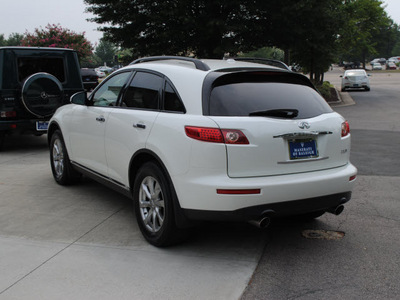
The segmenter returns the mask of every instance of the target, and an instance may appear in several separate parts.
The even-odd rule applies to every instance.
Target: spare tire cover
[[[63,104],[63,89],[61,84],[57,78],[50,74],[46,73],[36,73],[27,78],[24,83],[22,89],[22,101],[26,109],[31,113],[39,117],[47,117],[53,115],[57,108]]]

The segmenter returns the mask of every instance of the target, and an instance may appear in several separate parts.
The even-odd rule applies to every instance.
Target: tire
[[[370,89],[371,88],[367,87],[366,86],[365,91],[370,91]]]
[[[0,151],[2,150],[5,138],[6,133],[4,132],[6,131],[0,131]]]
[[[168,181],[167,177],[158,165],[154,162],[146,162],[139,170],[135,179],[133,192],[134,208],[138,225],[145,239],[151,244],[158,247],[168,246],[180,242],[185,236],[185,231],[176,227],[173,205],[175,194]]]
[[[50,74],[46,73],[37,73],[28,77],[24,82],[22,89],[22,101],[27,111],[34,115],[38,117],[48,117],[54,114],[57,108],[63,104],[63,98],[64,98],[62,85],[57,78]]]
[[[51,135],[50,148],[50,160],[53,176],[56,182],[61,185],[69,185],[74,183],[78,181],[81,175],[73,169],[71,164],[69,158],[61,132],[57,130]]]

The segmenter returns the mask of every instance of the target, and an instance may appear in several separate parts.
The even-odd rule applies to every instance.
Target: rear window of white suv
[[[277,117],[299,119],[316,117],[322,114],[333,112],[330,107],[318,92],[307,83],[302,81],[301,77],[282,74],[279,75],[258,73],[246,74],[242,73],[233,75],[223,76],[215,80],[212,86],[209,99],[209,115],[216,116],[256,116]]]

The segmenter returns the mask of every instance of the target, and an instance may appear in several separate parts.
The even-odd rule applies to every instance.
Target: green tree
[[[82,60],[86,59],[92,55],[93,48],[90,42],[85,38],[84,33],[76,33],[68,29],[63,28],[59,25],[51,24],[53,25],[48,24],[45,28],[35,29],[34,33],[26,33],[22,41],[21,45],[24,46],[51,47],[68,48],[76,50],[80,59]]]
[[[310,74],[310,79],[319,84],[323,82],[323,77],[324,73],[335,60],[337,52],[337,34],[340,29],[342,21],[341,8],[342,10],[343,0],[327,0],[323,1],[317,0],[273,0],[265,2],[264,7],[267,12],[267,18],[271,23],[268,33],[274,45],[281,49],[285,49],[285,63],[290,64],[293,62],[300,65],[304,71]]]
[[[17,33],[11,33],[7,39],[5,38],[4,34],[0,34],[0,46],[20,46],[23,38],[25,37],[21,34]]]
[[[383,2],[378,0],[345,0],[344,5],[343,14],[346,22],[343,25],[339,34],[340,38],[340,44],[345,57],[359,61],[365,66],[365,62],[370,56],[378,54],[377,48],[378,42],[376,37],[383,31],[385,27],[390,27],[391,20],[388,17],[382,6]]]
[[[0,34],[0,46],[6,46],[6,41],[4,35],[5,34]]]
[[[96,16],[89,20],[104,25],[99,29],[104,32],[107,39],[123,48],[133,49],[137,56],[168,54],[181,54],[186,55],[192,53],[199,57],[210,58],[222,58],[225,52],[236,53],[240,50],[250,50],[264,46],[267,36],[263,34],[263,39],[260,39],[260,30],[266,30],[262,10],[255,5],[263,1],[239,0],[176,0],[166,1],[132,0],[113,0],[109,1],[97,0],[83,0],[88,6],[87,10]]]
[[[105,64],[109,66],[111,66],[116,63],[115,62],[115,55],[116,57],[117,50],[116,46],[112,43],[102,38],[99,43],[95,50],[95,54],[100,60],[101,64]]]
[[[400,39],[394,46],[392,50],[391,56],[400,56]]]
[[[249,57],[268,58],[283,61],[284,59],[284,51],[278,48],[274,47],[262,47],[262,48],[252,51],[244,53],[240,56]]]
[[[6,42],[6,45],[9,46],[21,46],[24,35],[22,34],[17,33],[13,33],[11,34],[10,34]]]

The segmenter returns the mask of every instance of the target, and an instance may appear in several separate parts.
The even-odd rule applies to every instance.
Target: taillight
[[[226,144],[249,144],[249,142],[245,135],[239,130],[227,129],[222,129],[223,136]]]
[[[227,129],[211,128],[203,127],[185,126],[185,131],[187,136],[194,139],[207,142],[219,143],[232,144],[249,144],[249,142],[245,135],[239,130],[231,129]]]
[[[16,111],[1,111],[0,113],[0,117],[3,118],[13,118],[17,116]]]
[[[341,137],[344,137],[348,135],[349,133],[350,135],[350,130],[349,123],[346,121],[342,123],[341,128]]]

